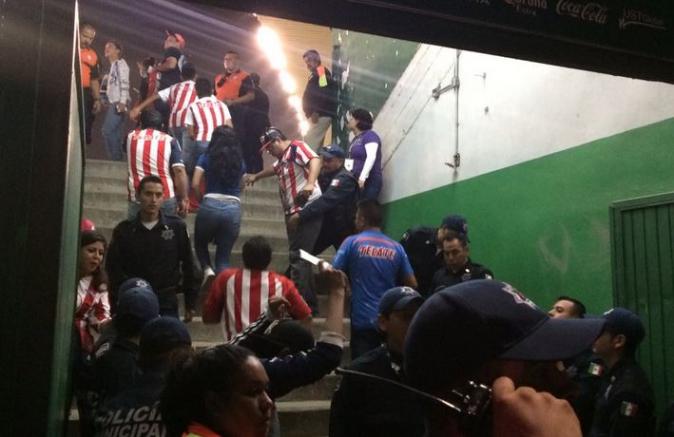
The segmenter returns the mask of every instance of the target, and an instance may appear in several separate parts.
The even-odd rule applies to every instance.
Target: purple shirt
[[[375,179],[381,179],[382,175],[381,164],[381,141],[378,135],[373,130],[367,130],[355,137],[350,146],[349,151],[349,158],[354,159],[352,173],[357,178],[359,178],[363,168],[367,155],[365,145],[369,143],[377,143],[376,159],[368,177]]]

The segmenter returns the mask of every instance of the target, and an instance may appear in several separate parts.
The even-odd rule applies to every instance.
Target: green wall
[[[576,296],[585,302],[589,311],[597,313],[612,306],[612,297],[609,222],[609,206],[613,201],[674,191],[674,118],[599,140],[514,166],[395,201],[387,204],[386,229],[388,234],[397,237],[414,224],[438,224],[446,213],[461,213],[468,219],[472,259],[491,267],[497,278],[510,282],[546,309],[560,293]]]

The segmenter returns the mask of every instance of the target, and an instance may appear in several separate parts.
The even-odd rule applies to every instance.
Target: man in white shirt
[[[123,160],[123,155],[124,125],[126,118],[127,106],[130,101],[129,92],[129,68],[125,60],[121,58],[122,48],[119,42],[112,40],[106,43],[104,51],[104,56],[110,63],[110,70],[104,79],[103,83],[106,84],[106,91],[108,107],[102,128],[102,132],[108,156],[111,160],[118,161]]]

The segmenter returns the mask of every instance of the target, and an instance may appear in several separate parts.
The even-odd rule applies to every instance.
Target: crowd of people
[[[163,61],[139,63],[146,95],[131,108],[128,73],[120,42],[108,41],[104,54],[112,67],[103,77],[91,44],[96,30],[86,23],[80,31],[82,73],[88,134],[105,93],[107,110],[103,131],[110,159],[128,159],[129,216],[115,227],[109,244],[90,221],[83,221],[74,330],[74,388],[83,436],[254,436],[281,435],[274,400],[299,387],[313,383],[334,370],[343,375],[332,401],[329,436],[646,436],[655,434],[656,406],[648,379],[636,360],[636,351],[646,334],[639,316],[625,308],[614,308],[597,317],[588,316],[581,301],[562,295],[547,314],[510,284],[496,280],[492,270],[471,260],[467,221],[460,214],[447,215],[438,227],[412,226],[398,242],[382,232],[383,210],[377,199],[382,186],[381,140],[373,130],[373,114],[361,108],[349,111],[346,122],[355,135],[349,149],[322,144],[334,114],[334,82],[314,49],[302,55],[310,73],[303,104],[312,128],[303,139],[291,139],[268,121],[268,101],[259,87],[259,76],[240,70],[238,53],[224,53],[224,72],[209,81],[184,57],[185,40],[181,34],[167,33]],[[289,270],[283,275],[270,269],[273,249],[264,237],[251,237],[242,246],[243,267],[232,267],[230,257],[241,226],[241,191],[265,178],[276,176],[287,229]],[[204,323],[222,323],[224,344],[195,352],[185,323],[191,323],[199,310]],[[315,342],[308,325],[319,313],[317,292],[327,294],[325,330]],[[344,307],[349,294],[351,365],[339,369],[345,344]],[[318,274],[303,252],[317,257],[332,245],[337,251],[331,263],[318,261]],[[140,124],[127,135],[119,133],[127,116]],[[196,211],[193,243],[183,217]],[[662,420],[661,436],[673,434],[672,421]],[[272,167],[263,167],[262,152],[276,159]],[[179,294],[185,295],[183,321],[179,321]],[[215,260],[208,254],[211,242],[216,244]]]

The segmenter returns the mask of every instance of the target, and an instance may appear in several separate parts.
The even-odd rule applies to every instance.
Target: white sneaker
[[[200,290],[200,294],[208,294],[211,285],[215,277],[215,273],[211,267],[206,267],[203,272],[203,278]]]

